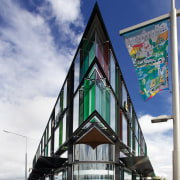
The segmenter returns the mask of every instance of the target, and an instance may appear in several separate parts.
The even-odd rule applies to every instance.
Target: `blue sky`
[[[28,168],[32,168],[32,161],[39,142],[48,119],[62,85],[79,43],[95,3],[95,0],[68,0],[68,4],[66,0],[1,0],[0,13],[0,65],[1,69],[0,74],[0,128],[26,135],[28,136]],[[172,114],[171,73],[170,58],[169,61],[169,78],[170,90],[160,92],[147,102],[144,102],[139,95],[139,87],[136,73],[124,43],[123,38],[119,36],[119,30],[126,28],[150,19],[169,13],[171,4],[170,0],[152,0],[148,1],[138,0],[135,1],[131,0],[122,1],[116,0],[111,1],[107,0],[97,0],[98,4],[111,41],[128,89],[136,112],[138,117],[147,143],[149,155],[157,175],[172,179],[172,121],[165,123],[155,125],[150,123],[150,119],[155,116]],[[0,173],[0,180],[5,180],[16,179],[20,180],[24,178],[24,149],[25,144],[22,138],[5,133],[1,131],[0,136],[1,149],[0,154],[0,162],[1,166]],[[180,2],[176,0],[176,8],[180,10]],[[178,29],[178,42],[180,39],[180,29]],[[180,27],[180,20],[178,17],[178,27]]]

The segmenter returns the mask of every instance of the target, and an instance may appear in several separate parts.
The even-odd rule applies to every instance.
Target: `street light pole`
[[[171,55],[172,81],[172,90],[173,110],[173,154],[173,180],[180,180],[180,173],[179,169],[180,165],[180,117],[179,110],[180,112],[179,105],[179,79],[178,60],[178,51],[177,32],[177,21],[175,4],[175,0],[171,0],[171,12],[170,17],[171,43]]]
[[[6,133],[12,134],[25,138],[25,180],[27,180],[27,136],[26,136],[16,133],[5,130],[2,130]]]

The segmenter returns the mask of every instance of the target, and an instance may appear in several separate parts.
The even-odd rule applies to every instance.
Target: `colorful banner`
[[[126,46],[131,57],[137,73],[140,89],[140,93],[142,97],[145,101],[153,97],[158,92],[163,90],[168,89],[168,34],[169,20],[166,20],[159,22],[131,32],[125,34],[124,37]]]

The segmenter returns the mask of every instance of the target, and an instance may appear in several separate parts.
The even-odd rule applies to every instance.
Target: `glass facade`
[[[104,144],[97,146],[94,150],[91,146],[83,144],[76,144],[74,147],[74,160],[75,162],[80,161],[113,161],[114,157],[113,159],[114,148],[113,145],[109,144]]]
[[[132,180],[132,173],[124,171],[124,180]]]
[[[133,178],[131,170],[121,165],[118,161],[120,157],[147,156],[147,147],[131,100],[119,66],[107,35],[103,31],[102,25],[97,15],[93,21],[94,26],[91,27],[92,32],[88,33],[82,38],[81,42],[56,102],[42,137],[33,161],[33,167],[35,167],[37,161],[40,156],[51,157],[67,158],[66,162],[52,172],[55,180],[64,180],[68,179],[79,180],[95,180],[99,179],[106,180],[116,179],[115,174],[122,180],[129,180]],[[98,139],[94,134],[92,138],[86,138],[87,142],[79,144],[78,139],[87,135],[87,132],[91,132],[93,126],[100,132],[101,137],[94,149],[90,144]],[[52,176],[47,175],[43,177],[47,179]],[[119,166],[120,171],[116,172],[118,168],[115,166]]]
[[[55,172],[54,176],[54,180],[67,180],[67,170],[65,169],[61,170],[60,170],[56,172]]]
[[[98,163],[90,163],[86,164],[82,163],[83,164],[75,164],[73,167],[73,180],[105,180],[114,180],[114,165],[110,164]]]

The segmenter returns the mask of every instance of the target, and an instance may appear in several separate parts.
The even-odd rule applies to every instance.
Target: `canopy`
[[[145,176],[150,176],[154,175],[154,171],[150,161],[148,157],[146,156],[136,156],[132,157],[123,157],[119,159],[128,167],[128,168],[132,170],[136,170],[139,174],[141,174]]]
[[[52,169],[56,169],[60,167],[61,167],[61,165],[68,159],[66,158],[54,157],[50,157],[40,156],[37,161],[28,179],[30,180],[37,179],[45,174],[48,174]]]

